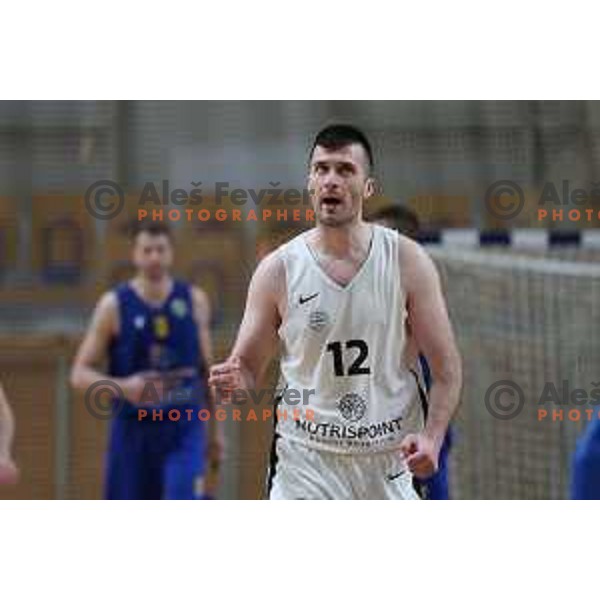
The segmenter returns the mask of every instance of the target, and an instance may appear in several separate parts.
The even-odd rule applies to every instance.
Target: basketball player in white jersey
[[[270,499],[417,499],[412,475],[424,478],[436,472],[439,452],[450,419],[457,406],[461,383],[461,365],[435,267],[423,248],[393,230],[363,222],[363,203],[374,191],[372,150],[366,137],[353,126],[335,125],[319,132],[311,150],[308,185],[316,215],[316,226],[275,250],[259,264],[250,284],[244,317],[229,360],[212,368],[210,382],[225,399],[236,389],[254,389],[281,343],[281,384],[297,393],[311,392],[308,406],[299,407],[300,418],[277,419],[268,485]],[[417,359],[417,348],[425,355],[431,367],[433,383],[426,423],[414,376],[410,372]]]

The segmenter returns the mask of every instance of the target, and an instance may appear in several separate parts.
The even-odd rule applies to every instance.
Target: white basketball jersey
[[[344,287],[335,282],[321,267],[307,244],[307,232],[299,235],[278,250],[285,265],[287,292],[287,314],[278,332],[283,343],[280,387],[296,391],[283,396],[278,408],[277,433],[316,448],[347,453],[369,452],[396,449],[407,433],[419,431],[423,428],[423,411],[415,378],[405,361],[406,341],[406,303],[400,280],[399,235],[391,229],[375,225],[367,257],[350,283]],[[289,406],[286,398],[297,398],[303,395],[306,403]],[[295,407],[301,418],[292,419],[291,414]]]

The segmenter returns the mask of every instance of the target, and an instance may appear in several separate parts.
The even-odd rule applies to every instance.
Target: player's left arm
[[[429,394],[429,408],[424,430],[421,434],[407,436],[402,447],[408,460],[408,465],[415,475],[427,477],[437,470],[438,456],[450,421],[458,406],[462,381],[462,371],[460,359],[441,286],[439,275],[433,261],[421,246],[405,237],[401,237],[401,263],[403,287],[405,291],[409,325],[419,350],[425,355],[431,370],[432,384]]]
[[[0,386],[0,483],[16,483],[18,476],[18,470],[13,460],[11,451],[15,428],[13,415],[1,385]]]
[[[211,318],[211,310],[210,301],[205,291],[198,287],[192,288],[192,297],[194,308],[194,314],[198,329],[198,334],[207,375],[214,359],[213,350],[212,336],[210,328]],[[220,463],[222,458],[223,444],[223,436],[221,424],[214,417],[216,406],[215,396],[211,387],[209,387],[208,396],[208,401],[210,413],[212,417],[209,421],[209,460],[214,463]]]

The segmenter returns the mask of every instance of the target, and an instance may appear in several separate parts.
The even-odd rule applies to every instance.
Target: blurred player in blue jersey
[[[600,499],[600,420],[596,419],[588,424],[584,432],[579,440],[574,454],[572,466],[571,489],[571,498],[581,500],[590,499]]]
[[[169,228],[162,222],[139,222],[132,235],[132,256],[137,272],[134,278],[106,293],[97,304],[91,323],[74,361],[71,376],[72,387],[89,394],[86,401],[93,402],[91,390],[98,394],[105,383],[107,390],[121,389],[123,397],[114,397],[109,446],[106,459],[105,494],[106,499],[201,499],[210,497],[213,492],[204,486],[220,462],[222,446],[218,425],[212,418],[207,422],[198,419],[198,411],[203,408],[211,409],[213,400],[205,383],[212,354],[210,331],[210,308],[207,295],[200,289],[174,279],[170,273],[174,255],[173,240]],[[170,420],[167,416],[171,409],[179,409],[180,420]],[[109,365],[107,374],[100,372],[97,367],[107,357]]]
[[[449,500],[448,459],[451,444],[452,432],[449,426],[440,451],[437,472],[428,479],[421,480],[417,479],[415,485],[424,499],[439,500]],[[392,205],[379,210],[372,215],[370,220],[393,229],[413,239],[417,238],[420,228],[420,224],[417,215],[406,206]],[[424,356],[420,355],[418,359],[418,365],[414,373],[419,385],[419,391],[425,414],[427,411],[427,394],[432,384],[429,366]]]

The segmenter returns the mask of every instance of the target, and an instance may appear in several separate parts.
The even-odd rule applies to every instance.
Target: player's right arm
[[[223,363],[214,365],[210,370],[209,384],[215,388],[220,398],[227,399],[233,389],[254,389],[265,373],[278,348],[278,329],[281,323],[281,314],[280,307],[285,294],[285,271],[280,255],[275,251],[263,259],[256,269],[249,286],[244,316],[232,351],[228,359]]]
[[[114,292],[107,292],[99,301],[94,311],[93,317],[75,357],[70,374],[70,383],[75,390],[84,392],[99,381],[108,383],[107,390],[111,389],[108,385],[117,386],[121,389],[126,398],[133,402],[137,402],[143,393],[147,380],[142,374],[138,374],[123,378],[113,378],[98,370],[98,366],[105,360],[111,340],[118,332],[118,301]]]

